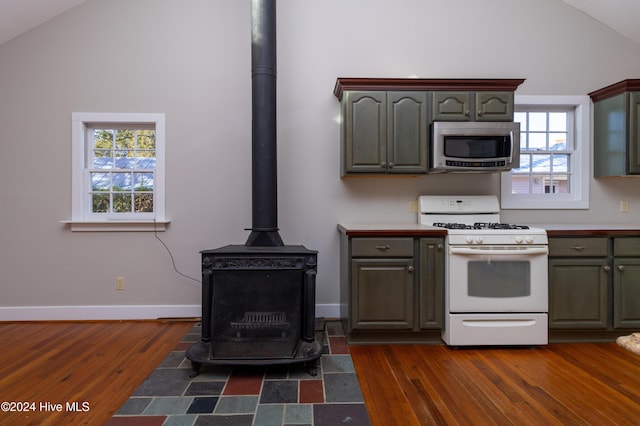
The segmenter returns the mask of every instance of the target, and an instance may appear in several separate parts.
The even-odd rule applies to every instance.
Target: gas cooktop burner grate
[[[525,230],[530,228],[524,225],[520,225],[499,223],[491,223],[477,222],[472,225],[468,224],[454,223],[445,223],[437,222],[432,225],[438,227],[449,229],[465,229],[474,230],[472,229],[481,230],[485,229],[500,230]]]

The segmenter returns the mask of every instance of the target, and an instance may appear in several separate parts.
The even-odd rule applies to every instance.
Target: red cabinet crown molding
[[[588,94],[593,102],[596,102],[606,98],[620,94],[625,92],[640,91],[640,79],[626,79],[597,90],[592,92]]]
[[[334,90],[334,95],[341,101],[344,90],[354,90],[371,91],[375,90],[386,91],[400,91],[404,90],[423,91],[434,91],[438,90],[457,91],[515,91],[519,85],[523,83],[526,79],[428,79],[406,78],[337,78]]]

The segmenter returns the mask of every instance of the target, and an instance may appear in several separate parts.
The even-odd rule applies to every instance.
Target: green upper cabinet
[[[594,177],[600,177],[640,175],[640,134],[638,125],[640,118],[640,80],[625,80],[589,94],[594,104]]]
[[[439,91],[434,93],[432,105],[434,121],[512,121],[514,110],[514,93],[507,91],[496,92],[492,91],[464,92],[457,92]]]
[[[434,121],[513,121],[514,91],[525,80],[521,79],[412,79],[338,78],[333,92],[341,103],[341,176],[405,174],[412,175],[426,174],[428,170],[430,124]]]
[[[343,139],[342,174],[363,173],[391,173],[422,174],[427,172],[427,92],[408,92],[355,91],[347,92],[343,98]]]

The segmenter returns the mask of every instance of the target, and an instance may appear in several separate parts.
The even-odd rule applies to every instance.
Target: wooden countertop
[[[630,225],[626,224],[622,225],[602,224],[533,224],[528,226],[546,229],[548,236],[640,236],[640,224],[636,225]]]
[[[442,228],[426,225],[406,223],[341,223],[337,225],[339,231],[349,236],[420,236],[443,237],[447,235],[447,230]],[[529,227],[541,228],[547,230],[548,236],[640,236],[640,224],[636,225],[587,224],[530,224]]]
[[[400,223],[341,223],[336,226],[339,231],[349,236],[406,236],[410,237],[419,236],[442,237],[447,235],[446,229],[436,227],[427,225]]]

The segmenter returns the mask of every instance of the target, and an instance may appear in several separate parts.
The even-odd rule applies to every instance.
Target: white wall
[[[134,317],[140,306],[159,305],[162,316],[198,314],[200,285],[175,273],[164,247],[149,233],[72,233],[58,221],[70,218],[71,112],[162,112],[166,114],[167,154],[167,212],[173,223],[160,236],[171,249],[181,272],[199,278],[199,250],[245,242],[251,222],[250,167],[250,0],[90,0],[55,19],[0,46],[0,286],[0,319],[38,317],[40,311],[63,317],[74,310],[24,309],[44,306],[109,307],[94,310],[117,317]],[[557,0],[460,0],[438,1],[412,0],[278,0],[278,66],[279,224],[284,242],[319,250],[317,303],[324,306],[339,303],[337,222],[415,222],[415,215],[407,212],[408,201],[423,193],[499,194],[499,176],[452,175],[386,179],[382,178],[339,179],[339,103],[332,93],[336,77],[527,78],[518,95],[581,95],[623,79],[640,77],[640,46]],[[591,181],[591,209],[587,211],[509,211],[503,215],[510,221],[537,222],[633,223],[640,205],[639,182],[631,178]],[[618,213],[618,200],[629,199],[631,214]],[[115,276],[125,276],[126,291],[115,291]],[[91,317],[92,307],[77,317]]]

